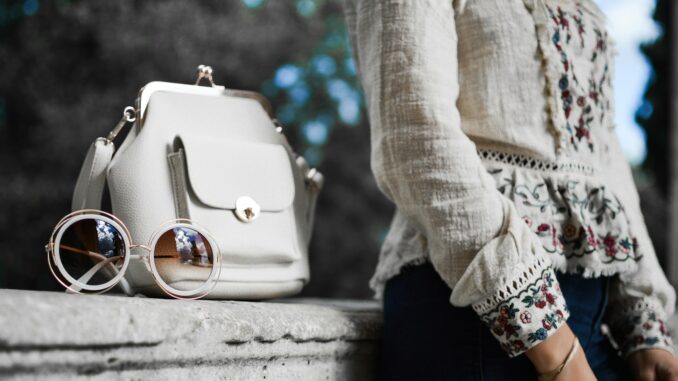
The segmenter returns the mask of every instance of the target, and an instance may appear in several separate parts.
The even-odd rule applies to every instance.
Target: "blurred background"
[[[367,298],[373,296],[367,284],[375,265],[394,207],[379,193],[369,169],[369,128],[344,23],[341,0],[230,0],[226,1],[138,0],[95,1],[75,0],[0,0],[0,215],[0,288],[60,290],[47,268],[43,247],[55,223],[69,211],[71,195],[82,160],[91,141],[112,129],[125,106],[132,104],[140,87],[153,80],[192,83],[199,63],[213,66],[216,82],[234,88],[259,91],[268,96],[291,144],[325,175],[326,183],[319,200],[310,257],[311,281],[302,294],[308,296]],[[599,5],[609,15],[609,29],[618,46],[615,87],[617,129],[627,158],[633,165],[647,223],[662,264],[670,268],[669,235],[673,221],[670,214],[672,167],[670,106],[672,97],[672,0],[598,0]]]

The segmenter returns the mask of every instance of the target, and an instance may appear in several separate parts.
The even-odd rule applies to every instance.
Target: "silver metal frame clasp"
[[[202,79],[206,79],[212,87],[219,87],[223,88],[225,86],[216,85],[214,81],[213,80],[213,69],[211,66],[205,65],[199,65],[197,69],[197,78],[195,84],[195,85],[199,85],[202,80]]]
[[[113,129],[108,134],[105,139],[109,143],[111,143],[119,133],[126,124],[135,122],[137,114],[135,107],[128,106],[124,109],[122,117]]]

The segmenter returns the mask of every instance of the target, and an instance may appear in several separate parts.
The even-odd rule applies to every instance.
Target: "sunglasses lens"
[[[69,225],[63,230],[63,234],[55,241],[54,262],[62,281],[70,288],[79,291],[95,291],[103,287],[118,275],[125,261],[126,250],[123,238],[117,228],[107,221],[93,217],[86,217]]]
[[[159,237],[155,245],[153,259],[154,266],[165,287],[169,288],[168,292],[181,297],[195,297],[206,293],[216,279],[215,273],[218,269],[215,259],[215,251],[206,237],[195,229],[184,226],[169,229]]]

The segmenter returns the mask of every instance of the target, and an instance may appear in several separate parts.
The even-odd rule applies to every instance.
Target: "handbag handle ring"
[[[209,83],[212,87],[224,87],[222,86],[216,85],[213,80],[213,70],[211,66],[205,65],[199,65],[197,68],[197,78],[195,84],[195,85],[199,85],[202,80],[203,79],[207,79]]]

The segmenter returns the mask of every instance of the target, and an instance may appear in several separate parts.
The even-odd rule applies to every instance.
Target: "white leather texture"
[[[295,294],[310,279],[307,249],[313,227],[309,225],[313,201],[291,149],[283,136],[275,131],[275,127],[261,104],[252,99],[222,96],[208,87],[201,95],[199,87],[185,85],[190,91],[180,92],[181,86],[173,86],[171,91],[155,91],[148,99],[142,126],[135,124],[111,162],[107,176],[113,212],[127,224],[135,244],[148,244],[155,229],[176,217],[168,157],[179,145],[183,145],[186,154],[190,218],[214,236],[222,255],[222,270],[218,284],[207,297],[225,299],[262,299]],[[151,275],[142,261],[132,259],[125,277],[138,290],[157,290]],[[240,196],[251,196],[262,208],[256,220],[246,223],[239,221],[233,213],[235,201]],[[179,279],[181,274],[172,274],[171,279]]]

